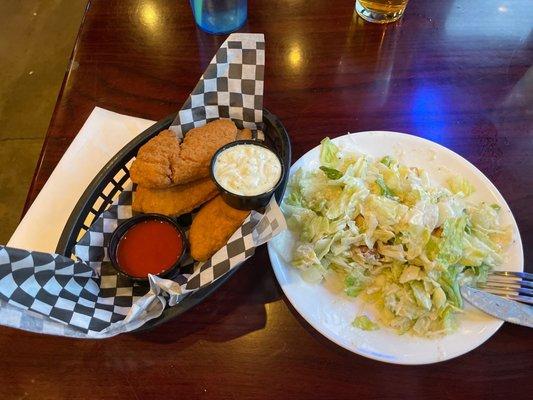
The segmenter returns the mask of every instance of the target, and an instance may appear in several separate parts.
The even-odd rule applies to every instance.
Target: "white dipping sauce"
[[[251,196],[257,195],[268,192],[277,184],[280,178],[282,169],[281,164],[277,156],[270,150],[261,146],[250,144],[240,144],[228,148],[220,153],[216,159],[213,172],[216,180],[223,188],[230,192],[238,195]]]

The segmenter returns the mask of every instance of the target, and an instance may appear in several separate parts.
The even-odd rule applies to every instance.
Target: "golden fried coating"
[[[219,119],[211,122],[201,127],[192,129],[187,133],[181,146],[182,151],[181,158],[197,162],[203,164],[209,164],[214,153],[222,146],[235,140],[238,131],[235,125],[231,120],[225,119]]]
[[[195,161],[183,158],[179,158],[176,162],[172,164],[173,176],[173,184],[183,184],[199,179],[205,178],[209,176],[209,163],[199,163]]]
[[[238,131],[232,120],[220,119],[211,122],[201,127],[191,129],[186,135],[181,146],[175,134],[171,131],[164,131],[144,145],[139,151],[136,159],[132,164],[130,171],[132,181],[147,188],[163,188],[186,183],[209,176],[209,164],[214,153],[222,146],[235,140]]]
[[[241,210],[235,209],[226,204],[221,196],[217,196],[202,207],[194,219],[190,228],[189,237],[190,249],[192,258],[199,261],[206,261],[222,247],[243,222],[250,212]]]
[[[243,129],[238,131],[237,135],[236,140],[248,140],[252,139],[252,133],[250,129],[246,128]]]
[[[146,213],[157,213],[169,216],[178,216],[190,212],[205,202],[209,200],[218,194],[217,188],[210,178],[204,178],[193,182],[164,189],[152,189],[138,186],[134,194],[132,206],[134,211]]]
[[[130,168],[130,174],[132,181],[140,185],[153,188],[162,187],[167,187],[173,185],[172,176],[172,170],[171,166],[178,161],[181,150],[179,141],[175,133],[169,130],[164,130],[141,147],[138,152],[136,160],[132,164]]]

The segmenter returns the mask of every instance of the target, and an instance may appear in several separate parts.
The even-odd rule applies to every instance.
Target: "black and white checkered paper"
[[[7,318],[7,325],[36,332],[79,337],[102,338],[133,330],[161,314],[166,307],[175,305],[191,293],[210,284],[239,265],[254,254],[255,248],[271,239],[285,228],[285,220],[275,200],[271,200],[263,214],[253,211],[223,247],[207,262],[195,262],[189,257],[176,275],[166,279],[150,276],[149,285],[141,285],[116,272],[111,265],[107,253],[107,244],[117,226],[132,216],[133,186],[129,180],[113,204],[98,217],[75,246],[76,261],[60,255],[28,251],[0,246],[0,299],[25,311],[14,318],[13,309],[0,311],[0,325]],[[188,130],[219,118],[230,118],[241,128],[249,128],[256,132],[262,129],[262,107],[264,64],[264,36],[259,34],[231,34],[220,48],[179,113],[171,128],[182,137]],[[190,223],[190,218],[181,218]]]
[[[231,118],[240,129],[248,128],[254,131],[261,129],[263,118],[263,99],[265,56],[265,49],[264,34],[241,34],[237,33],[229,36],[219,49],[180,111],[171,128],[180,136],[192,128],[202,126],[211,121],[222,118]]]

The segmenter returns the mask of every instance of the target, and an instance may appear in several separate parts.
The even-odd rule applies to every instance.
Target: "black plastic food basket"
[[[75,244],[85,233],[102,212],[117,198],[129,178],[129,167],[140,147],[163,130],[168,129],[174,120],[177,114],[173,114],[156,123],[133,139],[108,162],[92,181],[79,200],[73,210],[62,233],[56,249],[56,253],[71,257]],[[281,121],[274,115],[264,108],[263,115],[265,143],[274,149],[280,156],[285,166],[281,184],[275,193],[276,201],[281,202],[288,178],[288,173],[291,163],[291,148],[288,134]],[[167,307],[161,316],[147,323],[137,330],[143,330],[152,328],[181,314],[199,303],[210,295],[229,279],[236,269],[234,269],[210,285],[189,295],[174,307]]]

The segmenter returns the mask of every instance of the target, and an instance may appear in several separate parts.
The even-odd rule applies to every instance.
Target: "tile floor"
[[[56,100],[84,12],[88,0],[0,0],[0,244],[5,244],[16,227],[21,216],[22,209]]]

